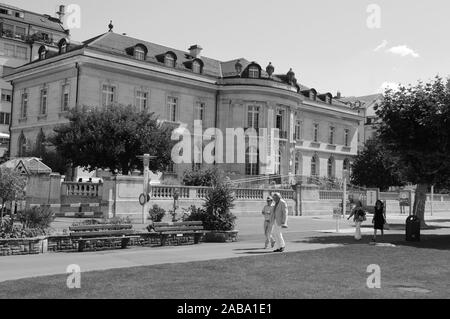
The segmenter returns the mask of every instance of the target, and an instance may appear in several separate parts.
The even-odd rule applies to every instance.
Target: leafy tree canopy
[[[408,180],[415,184],[432,184],[450,178],[450,90],[440,77],[436,77],[432,82],[424,84],[420,82],[416,86],[402,87],[397,91],[387,90],[383,102],[376,112],[381,121],[379,129],[379,137],[388,150],[399,159],[399,164]]]
[[[51,141],[56,147],[57,152],[69,160],[73,166],[80,166],[92,170],[100,168],[120,171],[125,175],[133,169],[142,167],[142,160],[138,156],[148,153],[157,157],[150,161],[150,171],[163,171],[171,161],[171,149],[174,144],[171,140],[171,131],[167,128],[163,128],[154,115],[145,111],[138,112],[131,106],[115,105],[110,107],[100,108],[91,108],[85,107],[71,110],[68,116],[69,122],[54,129],[56,134],[51,137]]]
[[[367,141],[363,150],[355,159],[352,166],[352,171],[351,182],[354,184],[366,187],[373,187],[378,188],[381,190],[387,190],[391,186],[400,186],[404,185],[399,167],[396,165],[397,160],[382,144],[377,138],[375,138]]]

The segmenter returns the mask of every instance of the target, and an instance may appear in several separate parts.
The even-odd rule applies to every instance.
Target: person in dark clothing
[[[373,241],[376,241],[377,230],[380,230],[383,237],[384,233],[384,226],[386,222],[386,216],[383,202],[381,200],[377,200],[375,204],[375,208],[374,215],[372,222],[374,226],[374,232]]]

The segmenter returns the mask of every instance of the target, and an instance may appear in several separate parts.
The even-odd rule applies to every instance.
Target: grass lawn
[[[67,275],[62,275],[33,278],[0,283],[0,298],[187,298],[375,298],[450,298],[450,252],[447,244],[437,249],[409,246],[383,247],[360,244],[344,245],[343,247],[301,252],[244,257],[231,259],[140,267],[81,273],[81,289],[68,289],[66,285]],[[381,269],[381,289],[368,289],[366,285],[367,278],[370,274],[366,272],[369,264],[378,264]],[[339,241],[331,237],[328,241]]]

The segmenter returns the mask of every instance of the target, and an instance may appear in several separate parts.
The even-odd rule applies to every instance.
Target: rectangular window
[[[16,26],[15,35],[15,37],[23,40],[25,38],[25,34],[26,32],[25,28]]]
[[[280,130],[281,132],[283,129],[283,124],[284,114],[284,110],[279,109],[277,112],[276,117],[276,128]]]
[[[195,107],[194,114],[194,118],[195,120],[199,120],[204,121],[205,119],[205,103],[201,102],[197,102]]]
[[[28,98],[28,93],[24,92],[22,95],[21,104],[21,118],[26,118],[27,116]]]
[[[14,26],[9,24],[3,23],[2,28],[2,35],[10,38],[14,37]]]
[[[314,142],[318,142],[319,138],[319,124],[315,123],[317,124],[314,124],[313,133],[313,140]]]
[[[115,94],[116,90],[114,86],[107,85],[103,85],[102,88],[102,105],[103,107],[107,106],[111,106],[114,102],[116,97],[115,98]]]
[[[329,132],[329,138],[328,143],[332,145],[334,144],[334,139],[335,127],[331,126],[330,125]]]
[[[1,99],[2,102],[11,102],[11,93],[10,91],[2,90]]]
[[[61,107],[62,112],[63,111],[65,111],[69,110],[70,94],[70,85],[68,84],[64,84],[62,87]]]
[[[27,59],[27,48],[25,47],[17,46],[16,49],[16,56],[21,59]]]
[[[168,97],[167,102],[168,113],[168,117],[169,121],[175,122],[177,118],[177,110],[178,98],[174,97]]]
[[[296,140],[300,140],[302,139],[301,132],[301,123],[302,125],[301,121],[299,121],[297,120],[295,125],[294,138]]]
[[[7,113],[0,112],[0,125],[6,124],[5,121],[5,114]]]
[[[349,129],[345,129],[344,132],[344,144],[347,148],[349,145]]]
[[[10,44],[5,43],[4,48],[4,54],[7,56],[11,56],[11,57],[15,56],[15,46]]]
[[[148,103],[148,93],[143,91],[137,91],[136,94],[136,106],[137,110],[142,111],[147,109]]]
[[[253,105],[249,105],[248,108],[248,119],[247,123],[248,128],[252,128],[257,129],[259,128],[259,113],[260,109],[259,106]]]
[[[5,113],[5,124],[9,125],[10,123],[10,113]]]
[[[40,114],[43,115],[47,114],[47,104],[48,100],[47,98],[48,90],[45,88],[41,90],[40,110]]]

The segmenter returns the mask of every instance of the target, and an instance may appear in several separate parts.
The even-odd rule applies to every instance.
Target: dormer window
[[[41,46],[38,51],[39,59],[42,60],[46,59],[48,50],[46,46]]]
[[[59,52],[61,54],[66,53],[67,51],[68,45],[69,43],[67,39],[64,38],[62,39],[58,42]]]
[[[174,56],[170,53],[167,53],[164,58],[164,64],[169,67],[175,67],[175,60]]]
[[[330,95],[326,95],[325,100],[325,101],[327,104],[331,104],[331,96]]]
[[[198,62],[197,60],[192,63],[192,71],[195,73],[200,74],[202,71],[202,67],[199,61]]]
[[[313,90],[311,90],[309,94],[309,98],[314,101],[316,100],[316,92]]]
[[[134,51],[134,55],[137,60],[145,60],[145,51],[140,47],[136,47]]]
[[[248,73],[248,77],[251,78],[259,78],[259,68],[257,66],[253,65],[249,67]]]

